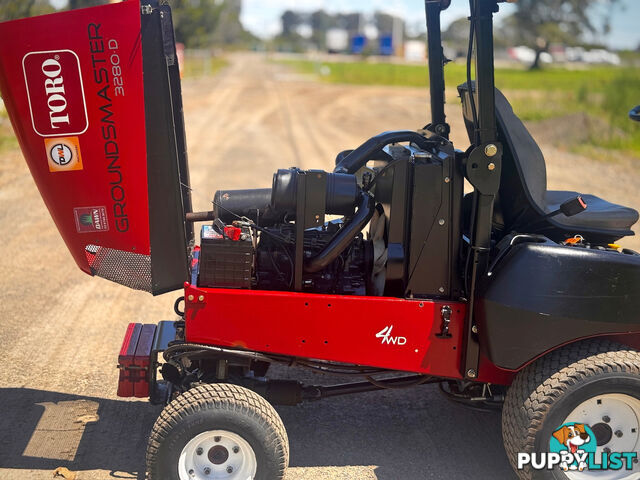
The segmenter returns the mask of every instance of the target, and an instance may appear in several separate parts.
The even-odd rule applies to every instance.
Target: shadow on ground
[[[447,402],[431,387],[421,387],[410,391],[379,392],[332,399],[298,406],[278,408],[287,429],[291,445],[291,466],[296,467],[286,479],[298,478],[297,471],[303,472],[304,467],[343,466],[371,466],[377,480],[407,480],[431,478],[514,478],[502,448],[499,412],[485,413],[465,409]],[[143,480],[144,454],[148,435],[160,409],[144,401],[113,400],[22,388],[0,388],[0,403],[6,413],[0,416],[0,468],[52,471],[61,466],[73,471],[104,470],[107,477]]]
[[[291,467],[301,467],[331,465],[375,465],[376,480],[423,480],[429,478],[511,480],[515,478],[503,448],[501,432],[501,415],[499,411],[485,412],[473,410],[451,403],[442,396],[435,385],[401,390],[377,392],[335,398],[298,406],[278,409],[287,429],[291,445]]]
[[[73,471],[102,469],[110,472],[110,477],[143,479],[144,453],[149,432],[160,409],[142,401],[122,401],[80,396],[32,389],[6,388],[0,390],[0,402],[6,414],[0,416],[0,430],[4,433],[0,439],[0,468],[54,471],[58,467],[66,467]]]

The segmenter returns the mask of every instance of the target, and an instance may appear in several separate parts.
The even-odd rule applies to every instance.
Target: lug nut
[[[211,469],[209,467],[205,467],[204,470],[205,475],[209,475],[211,473]]]
[[[239,451],[239,447],[235,446],[234,448],[233,446],[233,453],[237,454]]]
[[[201,455],[203,454],[203,450],[200,446],[199,448],[197,448],[196,453],[197,455]]]
[[[615,435],[619,438],[621,438],[623,436],[623,432],[621,430],[617,430],[615,433]]]
[[[195,473],[193,469],[190,469],[188,472],[188,473],[190,476],[194,476]]]
[[[609,423],[611,419],[610,418],[610,417],[606,415],[602,417],[603,422],[608,423]]]
[[[231,474],[233,472],[233,468],[232,466],[228,466],[226,470],[227,472],[227,473]]]
[[[215,435],[214,440],[216,443],[220,442],[221,438],[220,436],[216,436]]]

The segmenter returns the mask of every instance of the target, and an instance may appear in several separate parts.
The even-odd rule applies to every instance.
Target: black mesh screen
[[[101,277],[128,287],[134,289],[152,292],[151,256],[143,255],[125,251],[92,245],[87,245],[85,249],[86,256],[93,275]]]

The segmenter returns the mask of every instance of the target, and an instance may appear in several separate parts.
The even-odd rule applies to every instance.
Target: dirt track
[[[1,307],[0,345],[2,364],[0,371],[0,477],[4,479],[51,479],[55,468],[63,465],[79,473],[78,479],[142,478],[146,438],[159,409],[143,402],[116,399],[116,357],[126,324],[132,320],[149,322],[172,317],[173,293],[156,298],[87,276],[76,269],[43,204],[19,152],[5,156],[0,167],[0,230],[4,248],[0,265]],[[426,92],[413,89],[324,85],[298,77],[255,56],[234,56],[231,66],[214,79],[188,80],[183,87],[195,209],[208,209],[214,189],[269,186],[272,172],[278,167],[331,168],[335,154],[383,130],[418,127],[426,122]],[[410,391],[373,393],[280,409],[291,440],[291,468],[287,480],[344,479],[414,480],[428,478],[513,478],[502,448],[499,414],[474,412],[450,405],[434,388],[425,386]],[[582,190],[640,209],[640,175],[625,164],[589,160],[545,146],[549,165],[550,187]],[[449,112],[457,146],[466,146],[457,104],[451,104]],[[625,244],[640,249],[640,241],[633,239]]]

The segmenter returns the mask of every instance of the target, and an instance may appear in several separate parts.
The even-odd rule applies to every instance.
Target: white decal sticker
[[[398,336],[392,336],[393,325],[386,327],[376,334],[376,338],[381,338],[381,344],[401,345],[405,345],[407,341],[406,337]]]

